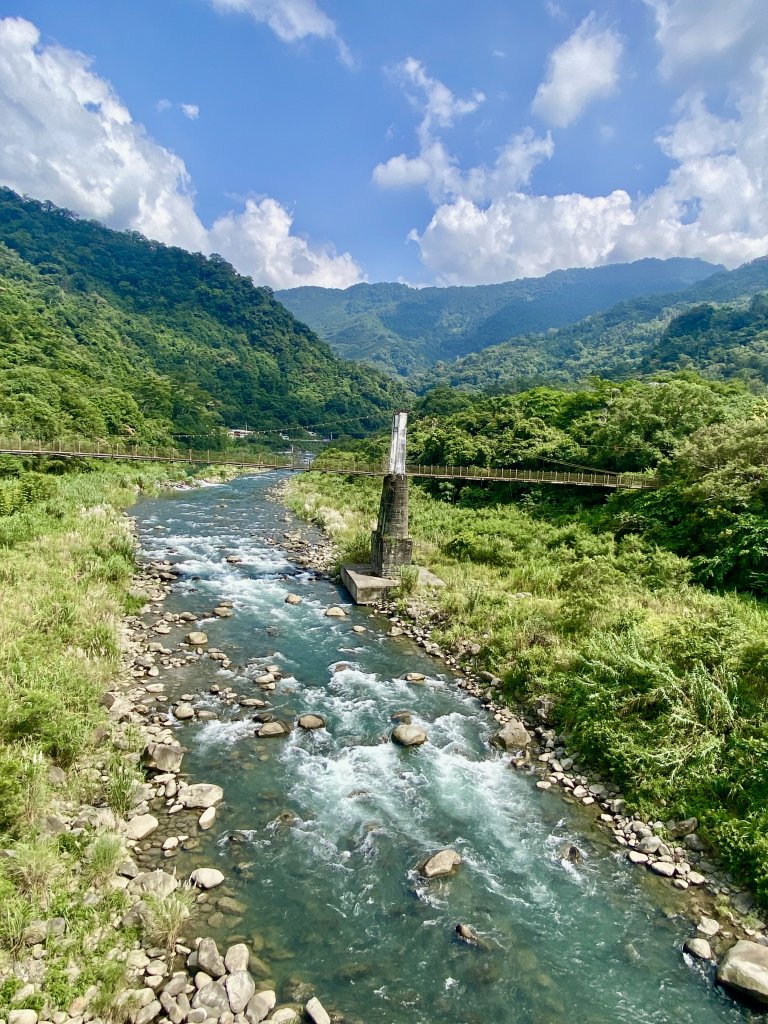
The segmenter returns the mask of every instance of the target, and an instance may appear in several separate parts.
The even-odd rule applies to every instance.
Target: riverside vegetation
[[[550,720],[588,760],[619,785],[633,809],[664,819],[698,817],[701,835],[717,849],[727,869],[751,887],[762,906],[768,906],[768,662],[766,590],[766,508],[767,402],[739,386],[681,377],[617,386],[599,382],[581,393],[539,389],[518,396],[480,401],[447,417],[425,406],[411,433],[411,459],[422,462],[487,465],[536,464],[543,457],[646,472],[659,478],[657,490],[600,495],[578,489],[550,491],[519,485],[481,487],[449,483],[411,486],[411,521],[417,558],[447,582],[419,612],[431,621],[433,639],[501,678],[505,700],[523,706],[547,705]],[[341,544],[342,560],[359,561],[364,556],[379,500],[378,482],[357,478],[340,481],[315,475],[291,481],[291,500],[296,510],[324,525]],[[415,580],[405,576],[401,606],[418,610],[425,598],[408,594]],[[380,454],[387,439],[365,445],[364,457]],[[342,462],[350,453],[339,450],[324,457]]]
[[[136,492],[152,490],[184,472],[153,465],[80,467],[84,471],[68,472],[62,464],[41,462],[3,457],[0,469],[0,768],[0,974],[8,979],[0,985],[0,1017],[10,1007],[68,1007],[87,994],[91,1015],[112,1013],[126,966],[117,955],[130,949],[139,932],[134,928],[115,932],[111,925],[125,907],[125,893],[103,885],[126,855],[115,824],[131,805],[131,793],[138,782],[141,736],[124,733],[120,751],[114,745],[102,695],[121,673],[121,620],[144,605],[144,598],[130,594],[135,569],[132,532],[120,509],[135,501]],[[21,950],[36,952],[33,987],[7,972]],[[172,930],[174,907],[158,904],[151,929],[156,939]],[[61,810],[87,804],[93,813],[72,829],[62,829]]]

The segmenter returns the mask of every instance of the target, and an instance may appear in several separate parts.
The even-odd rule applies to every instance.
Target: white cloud
[[[267,198],[258,201],[247,199],[242,213],[229,213],[215,222],[209,236],[212,246],[239,267],[267,267],[271,281],[280,282],[276,287],[286,288],[302,285],[320,285],[325,287],[344,288],[361,280],[360,269],[349,253],[338,255],[329,247],[314,245],[302,238],[291,234],[292,218],[286,209],[273,199]]]
[[[747,54],[756,55],[759,50],[765,48],[768,31],[768,5],[762,0],[644,0],[654,13],[656,22],[656,38],[662,52],[661,71],[667,77],[690,70],[703,63],[726,58],[736,70],[739,61]]]
[[[539,86],[532,104],[533,111],[549,123],[558,127],[564,127],[574,122],[591,102],[616,92],[623,45],[617,34],[613,30],[599,27],[593,14],[589,14],[569,38],[550,54],[546,78]]]
[[[535,196],[514,192],[501,196],[483,207],[463,197],[437,208],[424,234],[411,236],[420,246],[422,259],[441,284],[476,284],[500,282],[526,276],[539,276],[562,267],[591,266],[609,261],[618,229],[632,222],[632,202],[627,192],[617,191],[608,196],[592,198],[581,195]]]
[[[49,200],[117,228],[138,230],[152,238],[193,250],[218,251],[258,283],[280,288],[300,283],[352,284],[361,279],[361,270],[349,254],[337,256],[329,247],[316,245],[290,233],[291,217],[274,198],[246,204],[243,212],[226,214],[208,231],[196,214],[191,180],[183,161],[147,135],[106,81],[94,73],[84,55],[56,46],[40,47],[38,29],[25,19],[8,18],[0,21],[0,181],[19,192]]]
[[[195,120],[199,117],[200,109],[197,104],[185,103],[176,104],[166,98],[162,98],[156,104],[156,110],[162,114],[177,107],[189,120]]]
[[[310,37],[335,41],[340,61],[348,66],[354,65],[354,61],[346,45],[338,34],[336,26],[332,19],[318,7],[314,0],[211,0],[213,7],[220,12],[232,12],[246,14],[257,22],[266,24],[283,42],[294,43]]]
[[[373,182],[384,188],[424,186],[435,202],[461,195],[482,199],[496,194],[501,190],[518,187],[528,182],[535,166],[554,152],[551,136],[538,137],[529,129],[512,138],[500,151],[492,167],[480,165],[463,172],[459,167],[458,161],[436,135],[435,129],[451,127],[458,119],[474,112],[486,98],[476,90],[470,99],[459,99],[441,82],[429,76],[423,64],[411,57],[394,70],[393,77],[407,87],[417,85],[420,95],[411,99],[423,115],[416,131],[420,152],[412,158],[402,153],[376,166],[373,171]]]
[[[768,122],[768,56],[756,52],[748,62],[740,61],[728,82],[729,114],[716,113],[705,89],[697,86],[682,94],[673,112],[675,120],[657,135],[656,143],[673,164],[665,179],[646,195],[632,196],[621,188],[603,196],[531,194],[531,178],[537,164],[554,156],[552,136],[540,137],[526,128],[503,146],[493,165],[464,168],[443,142],[431,92],[423,89],[422,118],[416,131],[420,149],[414,157],[401,154],[374,168],[374,181],[386,187],[423,186],[436,206],[427,227],[409,233],[409,239],[419,245],[423,265],[443,284],[497,282],[519,276],[540,275],[559,268],[596,265],[646,257],[696,256],[733,266],[768,252],[768,148],[765,144],[765,127]],[[454,95],[443,85],[443,123],[456,116]],[[608,142],[610,129],[600,132]]]

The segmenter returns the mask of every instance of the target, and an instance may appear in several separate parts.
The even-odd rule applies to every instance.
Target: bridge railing
[[[55,441],[30,440],[20,437],[0,437],[0,454],[28,456],[50,456],[133,461],[163,461],[196,465],[229,466],[245,468],[299,471],[315,470],[319,472],[352,475],[382,476],[385,471],[380,464],[350,462],[344,465],[315,467],[301,458],[260,455],[240,455],[235,453],[113,443],[108,444],[95,440]],[[449,465],[439,466],[409,463],[405,468],[408,476],[424,478],[551,484],[616,489],[651,489],[657,485],[653,479],[640,474],[593,471],[536,470],[523,468],[467,467]]]

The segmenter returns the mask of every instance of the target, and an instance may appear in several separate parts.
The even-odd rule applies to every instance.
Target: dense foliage
[[[277,297],[300,319],[308,323],[344,357],[360,359],[403,375],[486,347],[513,336],[557,328],[634,297],[659,292],[675,292],[713,274],[719,268],[698,259],[646,260],[591,269],[559,270],[544,276],[485,286],[416,289],[395,283],[359,284],[345,290],[304,287],[278,292]]]
[[[335,432],[354,434],[383,422],[388,412],[403,401],[403,389],[386,376],[342,362],[310,331],[277,302],[269,289],[256,287],[218,256],[206,257],[155,243],[134,232],[115,232],[46,203],[21,198],[7,189],[0,189],[0,410],[0,433],[17,432],[49,439],[64,436],[119,437],[151,442],[165,440],[170,433],[193,435],[184,441],[201,448],[215,447],[224,427],[318,425]]]
[[[655,295],[627,301],[568,326],[536,335],[522,335],[451,362],[443,361],[415,378],[413,384],[419,391],[441,384],[492,393],[507,392],[531,387],[534,383],[569,384],[581,382],[593,374],[618,380],[663,369],[693,368],[713,378],[736,378],[763,383],[768,382],[766,299],[768,292],[768,258],[762,258],[730,272],[719,273],[675,295]]]

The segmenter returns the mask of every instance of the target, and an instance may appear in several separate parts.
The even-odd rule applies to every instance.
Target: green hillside
[[[594,374],[615,379],[666,369],[695,369],[708,376],[768,382],[766,299],[768,288],[768,258],[762,258],[729,272],[721,272],[677,294],[647,296],[622,303],[567,327],[534,335],[521,336],[453,361],[439,363],[414,379],[413,384],[419,391],[441,384],[485,391],[509,392],[538,383],[571,384]]]
[[[22,198],[6,188],[0,193],[0,433],[18,432],[47,439],[78,434],[161,443],[173,434],[192,435],[183,442],[204,448],[215,446],[226,426],[320,425],[333,432],[354,434],[385,422],[390,411],[405,400],[402,387],[385,375],[341,361],[326,344],[275,300],[270,289],[257,287],[218,256],[207,257],[153,242],[134,232],[115,232],[48,204]]]
[[[720,268],[698,259],[647,260],[596,268],[557,271],[542,277],[484,286],[416,289],[393,283],[355,285],[345,290],[304,287],[277,292],[276,296],[300,319],[309,324],[342,356],[359,359],[404,375],[442,360],[450,360],[513,336],[562,327],[623,300],[652,293],[677,291],[713,274]]]

